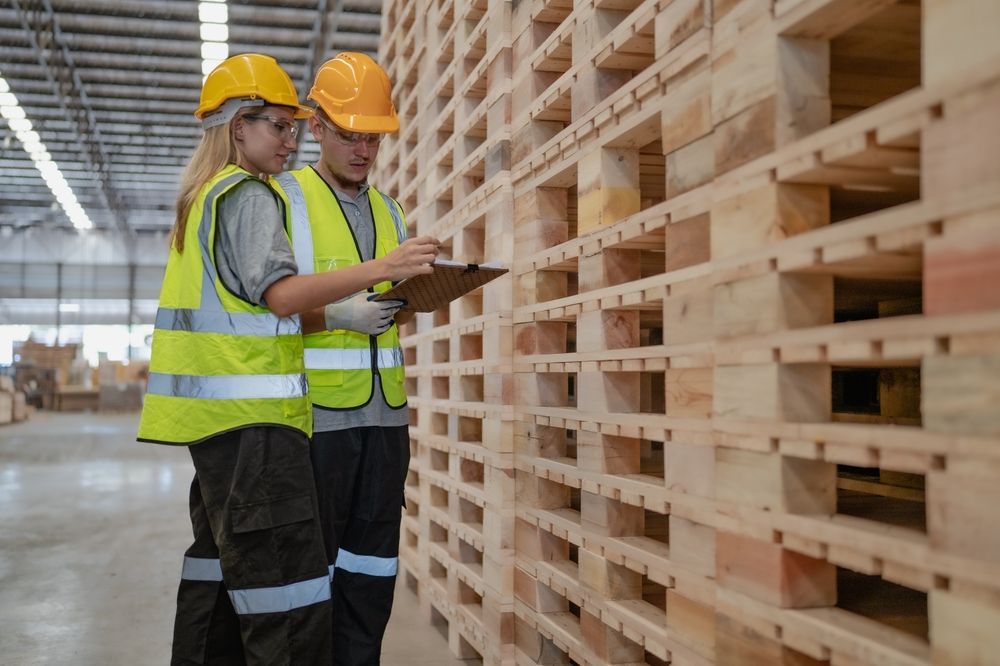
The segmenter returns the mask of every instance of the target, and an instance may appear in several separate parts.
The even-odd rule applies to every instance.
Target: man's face
[[[354,133],[340,128],[330,121],[317,114],[311,118],[309,122],[311,131],[321,147],[320,161],[324,165],[330,176],[345,189],[353,189],[366,182],[367,176],[373,165],[378,152],[381,135],[375,134]]]

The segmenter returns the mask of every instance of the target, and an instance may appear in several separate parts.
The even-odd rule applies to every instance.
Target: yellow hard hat
[[[398,131],[399,123],[391,98],[391,86],[387,74],[372,58],[362,53],[343,52],[320,66],[307,99],[316,101],[330,119],[337,125],[350,131],[370,133],[391,133]]]
[[[228,122],[239,108],[245,106],[261,106],[268,104],[295,108],[295,118],[306,118],[313,114],[310,109],[300,105],[294,85],[291,79],[273,57],[251,53],[232,56],[223,61],[210,72],[203,83],[199,106],[194,115],[207,127]]]

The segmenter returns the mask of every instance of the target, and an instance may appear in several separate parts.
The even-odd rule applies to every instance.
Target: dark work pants
[[[172,662],[175,666],[195,664],[293,666],[331,664],[329,577],[320,524],[307,438],[300,432],[278,427],[251,427],[223,434],[189,447],[196,471],[189,502],[195,541],[186,553],[177,602]]]
[[[362,427],[314,434],[311,451],[327,555],[332,577],[334,663],[340,666],[358,666],[379,663],[382,639],[391,611],[397,567],[404,483],[410,458],[408,426],[393,427]]]

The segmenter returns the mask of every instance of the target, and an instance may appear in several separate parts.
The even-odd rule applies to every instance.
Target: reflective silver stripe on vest
[[[271,313],[227,312],[189,309],[158,308],[154,325],[157,329],[201,333],[214,333],[232,335],[273,337],[274,336],[299,334],[301,329],[297,318],[287,317],[278,317]]]
[[[370,349],[314,348],[308,347],[303,350],[306,370],[357,370],[370,369],[372,358]],[[386,368],[403,366],[403,356],[402,349],[398,347],[392,348],[381,348],[377,350],[378,367]]]
[[[355,554],[343,549],[339,549],[335,566],[346,571],[374,576],[386,577],[397,575],[398,557],[388,558]],[[334,576],[331,569],[331,578]]]
[[[330,585],[328,576],[321,577],[277,587],[236,590],[230,590],[229,595],[237,614],[242,615],[285,612],[330,600]]]
[[[183,580],[194,581],[200,581],[219,582],[223,580],[220,559],[186,557],[184,559],[181,577]]]
[[[157,372],[149,374],[147,388],[148,394],[187,398],[210,399],[244,399],[297,398],[307,395],[307,380],[305,374],[269,375],[238,375],[206,376],[170,374]]]
[[[312,235],[307,206],[301,186],[295,177],[290,172],[284,172],[274,177],[285,192],[288,201],[291,223],[293,250],[300,275],[314,274],[314,259]]]
[[[408,233],[405,224],[402,219],[393,199],[386,195],[379,192],[379,193],[389,210],[396,228],[398,241],[400,245],[407,239]]]

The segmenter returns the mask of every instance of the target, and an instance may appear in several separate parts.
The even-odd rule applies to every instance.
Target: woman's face
[[[297,129],[292,110],[286,107],[274,106],[265,106],[238,117],[234,121],[234,136],[242,156],[239,166],[254,174],[262,173],[272,175],[279,173],[284,169],[290,154],[297,149]]]

